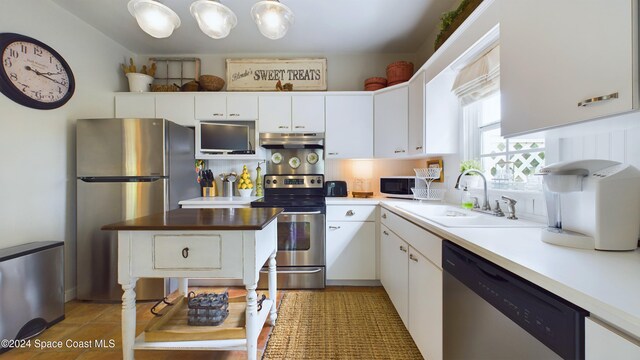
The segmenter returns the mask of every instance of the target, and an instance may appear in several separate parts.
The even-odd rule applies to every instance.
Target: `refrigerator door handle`
[[[156,176],[152,176],[148,177],[79,177],[78,179],[84,182],[91,183],[120,182],[153,182],[164,179],[166,177]]]

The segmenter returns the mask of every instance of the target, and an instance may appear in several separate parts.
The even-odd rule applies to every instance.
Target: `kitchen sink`
[[[446,227],[476,227],[489,228],[522,227],[545,227],[542,224],[520,219],[516,220],[510,220],[505,217],[499,217],[468,210],[448,205],[405,204],[397,204],[396,207],[433,222]]]

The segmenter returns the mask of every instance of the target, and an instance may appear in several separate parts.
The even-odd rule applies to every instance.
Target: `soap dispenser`
[[[463,192],[461,202],[461,206],[466,209],[472,209],[474,204],[473,198],[467,188],[467,185],[463,190]]]

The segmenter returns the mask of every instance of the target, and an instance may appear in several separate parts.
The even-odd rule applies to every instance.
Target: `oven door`
[[[287,211],[282,213],[278,217],[278,249],[276,258],[277,266],[325,266],[325,215],[320,211],[307,211],[303,212]]]

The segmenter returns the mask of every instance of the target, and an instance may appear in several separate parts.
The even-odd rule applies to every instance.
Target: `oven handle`
[[[319,268],[318,269],[310,270],[279,270],[278,269],[277,274],[311,274],[320,272],[323,269]],[[270,271],[266,270],[260,270],[260,274],[261,273],[267,274]]]
[[[308,212],[282,212],[282,214],[287,215],[310,215],[321,214],[321,211],[310,211]]]

